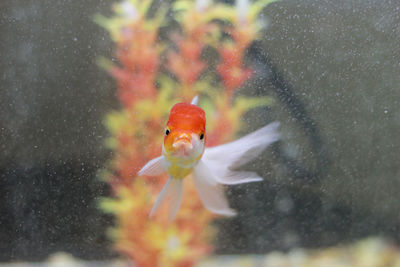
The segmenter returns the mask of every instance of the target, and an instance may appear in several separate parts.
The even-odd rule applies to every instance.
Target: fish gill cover
[[[211,241],[216,230],[209,224],[216,217],[203,207],[190,178],[186,179],[181,208],[175,220],[171,222],[165,217],[149,218],[149,213],[156,198],[166,180],[166,176],[154,178],[137,176],[137,173],[144,164],[161,153],[162,136],[170,108],[177,102],[189,102],[196,95],[201,95],[199,104],[205,111],[207,115],[208,146],[214,146],[232,140],[235,134],[241,127],[241,117],[247,111],[255,107],[268,105],[272,101],[267,97],[250,97],[234,96],[235,91],[252,77],[252,69],[244,65],[243,60],[247,48],[257,37],[262,25],[257,18],[258,13],[273,0],[262,0],[251,3],[247,1],[238,0],[235,6],[203,0],[197,1],[175,1],[171,9],[161,5],[154,13],[151,0],[126,0],[114,5],[114,14],[110,19],[99,15],[95,17],[96,22],[108,30],[115,44],[114,53],[117,63],[103,58],[98,61],[115,79],[117,86],[117,96],[121,104],[120,110],[111,111],[106,117],[105,123],[110,133],[106,146],[113,151],[113,156],[101,173],[101,177],[112,187],[113,197],[105,199],[101,202],[101,208],[115,217],[115,227],[109,230],[110,236],[114,242],[114,248],[140,266],[191,266],[201,257],[212,251]],[[203,56],[211,52],[211,57]]]

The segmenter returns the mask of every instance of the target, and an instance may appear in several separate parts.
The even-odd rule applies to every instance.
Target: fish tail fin
[[[278,130],[279,126],[279,122],[274,122],[232,142],[218,146],[205,149],[202,159],[209,168],[216,178],[216,182],[224,184],[238,184],[250,182],[262,181],[262,178],[253,172],[237,171],[238,168],[249,162],[258,156],[265,150],[267,146],[279,139],[279,134]]]
[[[235,211],[229,207],[229,203],[225,195],[223,186],[217,183],[213,175],[208,168],[206,164],[200,160],[194,169],[193,175],[194,181],[195,186],[202,201],[205,207],[209,210],[214,213],[223,215],[228,216],[232,216],[237,215]]]
[[[158,196],[156,201],[150,213],[149,218],[153,217],[155,213],[157,213],[163,204],[166,203],[168,206],[168,215],[171,222],[175,218],[180,206],[182,195],[183,179],[177,179],[169,178]]]
[[[171,198],[169,204],[169,210],[168,215],[169,213],[169,219],[172,221],[176,216],[178,212],[181,203],[182,197],[183,179],[172,179],[171,188]]]

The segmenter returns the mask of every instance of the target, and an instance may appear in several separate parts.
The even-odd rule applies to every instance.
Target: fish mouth
[[[193,144],[192,146],[191,138],[189,137],[183,136],[185,137],[180,137],[176,139],[172,145],[173,151],[174,149],[174,154],[178,155],[179,156],[186,156],[184,157],[190,156],[191,153],[193,149]]]

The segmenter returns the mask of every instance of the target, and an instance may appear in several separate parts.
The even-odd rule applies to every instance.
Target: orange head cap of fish
[[[205,128],[206,121],[204,110],[195,105],[184,103],[178,103],[172,107],[165,132],[163,147],[163,154],[168,158],[175,158],[192,160],[200,159],[204,151],[204,145],[206,137]]]

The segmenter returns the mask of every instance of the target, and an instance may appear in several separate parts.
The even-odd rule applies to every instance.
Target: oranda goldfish
[[[263,180],[255,172],[237,171],[237,168],[247,163],[256,157],[270,144],[279,139],[278,128],[280,123],[274,122],[247,135],[235,141],[215,147],[205,148],[206,138],[206,122],[204,110],[197,106],[198,97],[195,97],[191,104],[185,103],[178,103],[172,107],[165,131],[162,149],[162,155],[150,161],[139,171],[139,175],[158,176],[167,171],[169,178],[159,195],[150,213],[150,217],[159,210],[163,202],[168,203],[169,207],[168,213],[171,220],[175,218],[181,202],[183,181],[186,176],[193,173],[194,183],[202,202],[207,209],[214,213],[229,216],[236,215],[235,211],[230,208],[221,184],[238,184]]]

